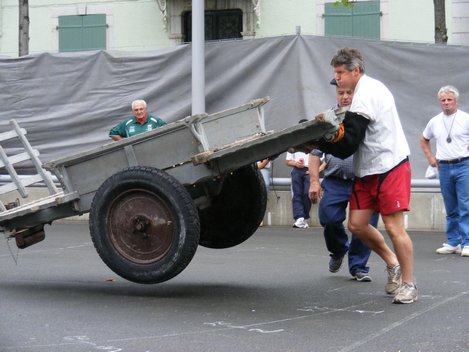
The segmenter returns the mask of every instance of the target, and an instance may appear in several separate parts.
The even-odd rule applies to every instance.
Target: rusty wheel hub
[[[120,254],[127,259],[135,263],[142,264],[147,264],[155,262],[164,257],[173,245],[177,238],[177,233],[175,217],[168,205],[163,199],[154,193],[143,190],[130,190],[115,198],[109,210],[107,218],[108,234],[113,245]]]

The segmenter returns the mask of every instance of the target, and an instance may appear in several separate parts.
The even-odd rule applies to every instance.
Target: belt
[[[344,178],[339,176],[329,175],[330,176],[325,176],[325,178],[333,179],[342,181],[351,182],[353,181],[353,178]]]
[[[450,160],[439,160],[438,163],[445,164],[454,164],[459,163],[465,160],[468,160],[469,158],[469,156],[464,157]]]

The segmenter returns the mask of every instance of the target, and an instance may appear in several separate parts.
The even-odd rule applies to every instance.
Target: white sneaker
[[[297,219],[293,225],[294,228],[304,228],[304,219],[305,218],[301,217]]]
[[[469,246],[464,246],[461,252],[461,256],[468,257],[469,257]]]
[[[405,282],[404,281],[397,291],[395,297],[394,295],[393,303],[409,304],[410,303],[416,302],[418,299],[418,292],[416,287],[415,284],[409,284]]]
[[[441,254],[461,254],[461,247],[460,245],[454,246],[452,246],[446,243],[443,243],[443,246],[437,249],[436,252],[436,253]],[[469,255],[469,248],[468,250],[468,257]]]

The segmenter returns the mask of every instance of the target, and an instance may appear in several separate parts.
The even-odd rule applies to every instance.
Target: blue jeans
[[[296,220],[301,217],[305,219],[309,219],[310,217],[311,202],[308,195],[309,189],[309,174],[307,174],[308,168],[299,168],[293,167],[291,173],[292,202],[293,217]]]
[[[332,257],[337,258],[342,258],[348,251],[348,258],[349,272],[353,275],[358,272],[369,273],[369,268],[367,262],[372,251],[360,241],[356,235],[352,234],[350,243],[346,231],[343,224],[346,218],[346,211],[353,185],[353,181],[327,177],[322,181],[323,195],[319,205],[319,220],[324,229],[324,235],[326,246]],[[370,220],[370,224],[376,228],[380,214],[375,212]]]
[[[438,167],[440,182],[440,186],[446,211],[446,230],[447,242],[449,245],[456,246],[461,243],[461,246],[469,246],[469,159],[453,164],[439,163]]]

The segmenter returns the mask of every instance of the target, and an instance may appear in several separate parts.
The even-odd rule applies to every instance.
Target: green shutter
[[[59,16],[59,51],[61,52],[74,51],[77,46],[81,47],[82,23],[81,16]]]
[[[106,49],[106,15],[102,14],[94,14],[96,15],[70,16],[59,16],[59,52],[81,51]]]
[[[359,1],[361,2],[356,2],[350,7],[346,7],[342,5],[336,6],[332,3],[325,3],[325,36],[336,36],[355,37],[371,39],[380,39],[380,19],[381,15],[380,10],[380,1]]]

